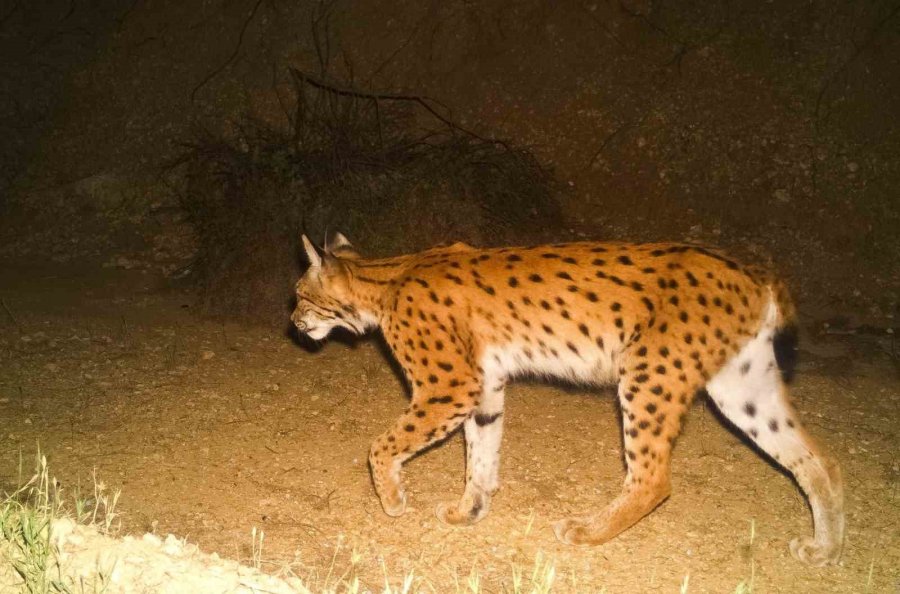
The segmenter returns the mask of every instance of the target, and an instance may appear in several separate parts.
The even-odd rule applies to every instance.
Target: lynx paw
[[[588,516],[573,517],[557,521],[552,525],[558,540],[565,544],[574,545],[598,545],[607,542],[612,538],[607,524],[598,521],[596,517]]]
[[[392,494],[381,497],[381,504],[386,514],[392,517],[399,517],[405,513],[407,505],[406,494],[401,490],[396,490]]]
[[[793,557],[802,563],[813,566],[822,566],[836,564],[840,561],[841,547],[831,544],[822,544],[817,542],[811,537],[794,538],[790,543],[790,550]]]

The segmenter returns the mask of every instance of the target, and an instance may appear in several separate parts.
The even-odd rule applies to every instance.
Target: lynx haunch
[[[626,475],[621,493],[601,511],[555,522],[555,534],[566,544],[598,544],[608,541],[649,513],[670,495],[670,454],[695,393],[705,389],[722,413],[768,455],[792,473],[807,496],[813,513],[815,536],[793,539],[790,548],[797,560],[818,566],[839,561],[844,533],[843,491],[839,466],[809,437],[791,406],[775,352],[792,328],[794,312],[784,287],[762,269],[746,267],[721,254],[699,246],[675,244],[580,243],[480,250],[461,243],[392,258],[366,260],[339,233],[320,255],[304,235],[303,241],[310,268],[296,285],[297,306],[291,318],[300,331],[319,341],[337,326],[359,333],[378,326],[412,388],[411,403],[391,428],[374,441],[369,458],[374,485],[386,514],[399,516],[407,506],[400,473],[404,461],[463,425],[467,458],[466,487],[459,502],[438,505],[436,515],[447,524],[471,524],[484,517],[497,490],[505,383],[519,374],[535,374],[593,384],[615,382],[622,413]]]

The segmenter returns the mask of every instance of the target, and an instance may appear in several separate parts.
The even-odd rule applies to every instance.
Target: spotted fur
[[[484,517],[497,488],[505,383],[516,375],[533,374],[591,383],[617,382],[623,424],[626,476],[621,494],[600,512],[558,521],[553,527],[561,542],[593,545],[608,541],[647,514],[670,495],[670,454],[695,393],[705,389],[724,415],[764,451],[793,474],[808,497],[814,515],[815,537],[793,540],[790,548],[797,559],[817,566],[838,561],[844,534],[843,493],[839,468],[807,434],[791,406],[774,351],[793,324],[794,311],[784,287],[763,270],[746,267],[719,253],[699,246],[672,244],[577,243],[520,248],[476,249],[462,243],[392,258],[366,261],[339,234],[321,256],[304,236],[304,248],[312,266],[297,285],[297,307],[291,318],[300,331],[321,340],[336,326],[359,333],[378,326],[413,389],[410,405],[392,427],[374,441],[369,458],[374,485],[387,515],[401,515],[407,504],[399,472],[404,461],[463,425],[467,448],[466,488],[459,502],[437,506],[436,515],[448,524],[470,524]]]

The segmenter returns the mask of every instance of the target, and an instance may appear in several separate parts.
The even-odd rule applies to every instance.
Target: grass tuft
[[[94,525],[101,533],[110,533],[117,518],[115,508],[120,492],[107,493],[105,485],[94,477],[92,497],[82,498],[75,494],[72,508],[67,504],[62,489],[56,479],[50,476],[45,455],[37,452],[34,474],[22,485],[22,458],[19,465],[20,487],[10,493],[4,493],[0,502],[0,587],[9,586],[30,594],[68,594],[106,591],[109,576],[100,569],[90,579],[78,578],[67,575],[53,539],[53,524],[62,518],[72,518],[81,523]]]

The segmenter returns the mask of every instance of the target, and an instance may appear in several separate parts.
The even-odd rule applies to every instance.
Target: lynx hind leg
[[[844,536],[844,518],[842,481],[838,463],[825,454],[805,430],[789,404],[788,394],[777,365],[773,345],[777,332],[771,321],[731,360],[708,382],[707,391],[725,417],[749,436],[756,445],[793,474],[809,500],[814,522],[814,537],[795,538],[790,545],[792,554],[801,562],[817,566],[837,563],[840,557]]]
[[[702,381],[693,361],[667,349],[654,349],[653,354],[660,352],[667,354],[651,356],[645,344],[635,345],[628,357],[630,367],[621,374],[618,392],[622,413],[624,450],[627,472],[622,491],[608,506],[598,513],[562,520],[554,524],[554,530],[559,540],[568,544],[601,544],[610,540],[649,513],[669,496],[671,491],[670,476],[670,459],[672,447],[681,429],[683,417]]]
[[[499,486],[499,472],[500,454],[503,426],[504,386],[501,380],[487,380],[481,402],[464,422],[464,428],[466,443],[466,485],[462,498],[456,503],[440,503],[436,509],[436,515],[442,522],[453,525],[463,525],[475,523],[488,514],[491,498]]]

